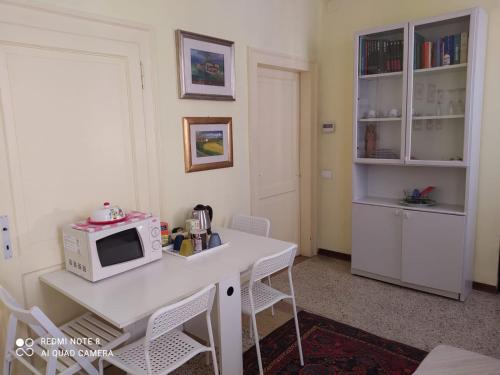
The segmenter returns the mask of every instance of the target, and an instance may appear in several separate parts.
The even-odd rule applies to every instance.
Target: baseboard
[[[340,252],[318,248],[318,255],[322,255],[346,261],[351,261],[351,254],[348,254]],[[476,290],[482,291],[495,294],[500,293],[496,286],[488,284],[477,282],[473,282],[472,288]]]
[[[490,293],[497,294],[499,291],[497,287],[493,285],[476,282],[474,281],[472,285],[472,288],[476,290],[482,291]]]
[[[347,261],[351,261],[351,254],[344,253],[320,248],[318,250],[318,255],[328,256],[334,258]]]

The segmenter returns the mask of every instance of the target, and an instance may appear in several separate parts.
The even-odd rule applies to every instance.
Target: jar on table
[[[207,230],[205,229],[193,229],[191,232],[191,239],[193,240],[194,250],[196,252],[204,250],[207,248]]]

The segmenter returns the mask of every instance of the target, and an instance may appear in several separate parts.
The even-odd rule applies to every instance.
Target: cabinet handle
[[[394,215],[400,217],[403,215],[403,210],[397,209],[399,210],[394,211]]]
[[[411,217],[410,213],[406,212],[404,212],[404,217],[405,219],[409,219]]]

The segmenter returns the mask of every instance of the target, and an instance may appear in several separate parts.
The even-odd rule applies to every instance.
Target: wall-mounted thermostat
[[[322,126],[323,133],[331,133],[335,132],[336,126],[335,122],[331,122],[327,123],[323,123]]]

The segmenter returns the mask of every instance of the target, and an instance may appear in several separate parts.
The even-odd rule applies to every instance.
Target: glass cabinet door
[[[403,163],[404,133],[404,122],[406,111],[406,105],[404,101],[406,86],[406,54],[407,26],[401,26],[358,36],[357,47],[357,95],[355,135],[356,143],[356,153],[353,157],[359,162],[370,162]]]
[[[410,28],[412,48],[409,55],[411,61],[409,78],[408,117],[408,123],[406,161],[410,164],[464,165],[464,141],[467,110],[467,70],[470,16],[466,16],[435,22],[418,24]]]

